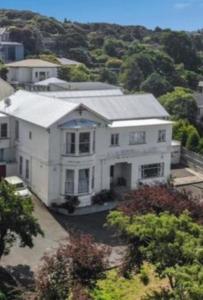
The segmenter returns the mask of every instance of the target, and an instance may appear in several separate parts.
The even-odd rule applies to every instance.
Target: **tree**
[[[196,127],[191,124],[187,121],[183,120],[178,120],[173,126],[173,138],[177,140],[181,141],[182,146],[186,146],[189,136],[194,132],[195,132],[197,136],[198,134]],[[198,148],[199,150],[199,147]]]
[[[153,73],[141,84],[140,89],[146,92],[152,93],[153,94],[157,97],[158,97],[169,92],[173,90],[173,88],[169,82],[162,76],[157,73]]]
[[[113,72],[106,68],[102,68],[99,73],[99,77],[98,80],[102,82],[106,82],[110,84],[117,84],[117,76],[115,72]]]
[[[188,150],[192,151],[197,152],[198,150],[200,139],[200,137],[197,131],[197,130],[193,131],[192,131],[189,136],[187,140],[186,147]]]
[[[32,214],[34,209],[31,198],[22,199],[22,197],[16,194],[14,188],[2,181],[0,184],[0,258],[4,255],[8,254],[10,249],[18,237],[20,243],[20,247],[33,247],[33,237],[35,237],[39,234],[44,235],[37,221]]]
[[[200,298],[189,298],[188,286],[180,284],[183,282],[186,283],[188,280],[180,281],[176,271],[180,272],[180,267],[190,268],[196,264],[202,268],[202,259],[203,227],[194,223],[190,217],[186,214],[182,214],[178,217],[167,213],[162,213],[159,215],[149,214],[138,216],[128,217],[121,212],[115,211],[108,216],[108,224],[115,227],[121,232],[123,233],[130,244],[126,264],[127,271],[137,267],[139,270],[145,260],[155,265],[156,271],[160,277],[167,277],[175,296],[182,288],[180,299],[202,299]],[[193,283],[196,282],[196,287],[198,287],[198,283],[202,283],[202,277],[196,276],[196,280],[194,279]],[[186,272],[182,275],[186,277]]]
[[[193,97],[191,90],[179,87],[176,87],[174,91],[166,94],[160,97],[160,101],[161,103],[171,115],[173,117],[176,119],[185,119],[189,121],[190,122],[195,122],[198,109],[197,106],[196,102]]]
[[[0,78],[1,78],[5,80],[7,80],[7,76],[8,70],[6,66],[2,63],[0,61]]]
[[[106,39],[104,43],[104,50],[106,54],[112,57],[122,58],[121,57],[123,56],[124,52],[125,45],[123,41],[121,40],[114,39],[110,38],[111,39]]]
[[[139,90],[140,86],[140,85],[144,79],[143,73],[138,64],[133,58],[129,58],[122,66],[122,70],[120,78],[123,83],[125,88],[128,90]]]
[[[75,296],[76,291],[80,289],[81,295],[86,293],[82,291],[85,288],[94,288],[96,281],[104,276],[104,272],[107,266],[107,262],[106,258],[109,251],[105,246],[98,247],[91,236],[87,235],[83,235],[75,236],[71,235],[69,240],[65,243],[60,245],[55,254],[45,255],[42,265],[36,277],[36,288],[39,299],[47,300],[66,299],[71,293],[72,291]]]
[[[91,78],[91,73],[90,71],[85,65],[81,64],[82,65],[70,66],[62,66],[59,70],[59,78],[64,80],[74,82],[78,82],[89,81]]]
[[[187,210],[195,221],[202,223],[203,221],[203,204],[199,203],[198,199],[191,194],[187,192],[183,191],[179,191],[171,186],[167,186],[163,185],[161,186],[155,185],[157,186],[144,186],[140,188],[130,192],[126,195],[124,200],[119,205],[117,209],[123,213],[128,216],[140,215],[149,213],[153,213],[158,215],[162,212],[168,211],[170,213],[178,216]]]

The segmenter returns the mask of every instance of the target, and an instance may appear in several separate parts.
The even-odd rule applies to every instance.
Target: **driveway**
[[[50,251],[56,249],[62,239],[63,240],[69,237],[67,232],[56,220],[49,211],[37,198],[33,197],[34,206],[35,210],[34,209],[34,214],[38,221],[45,235],[44,237],[39,236],[34,239],[34,247],[31,249],[27,247],[23,248],[19,248],[17,244],[12,247],[9,255],[3,257],[1,261],[1,265],[6,266],[11,268],[15,267],[15,270],[26,270],[31,272],[35,271],[37,267],[40,263],[40,261],[46,251]]]

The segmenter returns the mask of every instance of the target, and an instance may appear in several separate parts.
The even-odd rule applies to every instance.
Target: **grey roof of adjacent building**
[[[88,107],[92,110],[97,112],[104,117],[110,121],[139,119],[166,118],[170,116],[167,112],[155,97],[151,94],[136,94],[134,95],[108,96],[102,97],[79,98],[75,98],[63,99],[64,102],[81,103]]]
[[[76,98],[91,97],[110,96],[114,96],[123,95],[123,92],[119,89],[107,89],[105,90],[93,90],[75,91],[59,91],[51,92],[53,91],[43,92],[38,92],[39,95],[57,98],[61,99]]]
[[[7,28],[5,27],[0,27],[0,35],[4,34],[7,30]]]
[[[53,78],[48,78],[48,79],[37,82],[33,85],[38,86],[49,86],[51,84],[62,84],[67,82],[58,78],[52,77]]]
[[[5,98],[9,97],[10,96],[13,94],[14,94],[15,91],[13,87],[8,83],[1,78],[0,79],[0,101]]]
[[[196,102],[198,107],[203,106],[203,93],[200,93],[197,92],[193,93],[193,96]]]
[[[81,63],[77,61],[69,59],[62,57],[63,58],[57,57],[57,61],[62,65],[80,65]]]
[[[5,46],[23,46],[23,44],[18,42],[4,41],[0,41],[0,45]]]
[[[13,95],[9,97],[9,101],[5,102],[6,101],[0,101],[0,112],[10,115],[23,120],[37,125],[43,127],[47,128],[56,122],[64,116],[79,106],[77,103],[71,103],[67,102],[57,99],[57,101],[53,98],[44,97],[36,94],[20,90]]]
[[[116,89],[120,89],[120,87],[112,85],[107,83],[99,82],[68,82],[61,84],[56,84],[59,86],[63,89],[66,90],[78,90],[82,91],[87,90],[97,90]]]

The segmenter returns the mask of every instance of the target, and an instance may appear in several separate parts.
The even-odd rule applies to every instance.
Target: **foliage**
[[[141,84],[140,89],[146,92],[152,93],[153,94],[157,97],[158,97],[168,92],[172,91],[173,88],[169,82],[163,77],[157,73],[153,73]]]
[[[180,272],[184,270],[193,270],[193,274],[195,274],[195,278],[190,277],[195,293],[195,287],[199,287],[202,283],[202,276],[197,276],[197,274],[194,270],[194,264],[199,265],[200,272],[202,272],[202,254],[203,232],[203,227],[194,223],[190,217],[186,214],[182,214],[178,217],[167,213],[162,213],[158,216],[154,214],[148,214],[140,216],[133,216],[129,217],[118,211],[113,211],[108,217],[108,223],[112,226],[116,227],[119,231],[124,233],[130,244],[128,256],[126,262],[126,267],[129,271],[135,266],[140,268],[144,261],[147,261],[155,266],[156,270],[160,277],[167,277],[175,295],[181,292],[181,297],[177,299],[182,299],[183,295],[188,295],[190,289],[187,284],[188,280],[187,273],[182,272],[182,277]],[[187,297],[183,299],[199,299]]]
[[[2,181],[0,184],[0,239],[0,259],[3,255],[7,255],[14,242],[18,239],[20,247],[24,247],[27,246],[31,248],[33,247],[33,237],[35,237],[39,234],[44,235],[37,221],[33,215],[34,208],[30,197],[24,198],[15,193],[15,189],[11,186]]]
[[[8,70],[6,66],[0,62],[0,78],[5,79],[3,80],[7,80],[7,76]]]
[[[78,289],[78,284],[85,288],[89,287],[92,288],[98,279],[103,278],[105,269],[107,265],[106,257],[108,253],[108,249],[104,246],[98,247],[90,235],[80,235],[78,236],[71,236],[69,241],[67,243],[61,244],[56,253],[44,256],[42,264],[36,278],[36,288],[39,299],[47,300],[64,299],[73,291],[73,295],[75,289]]]
[[[197,129],[192,125],[188,122],[184,120],[178,120],[178,121],[174,123],[173,128],[173,138],[177,140],[181,141],[182,145],[185,146],[186,146],[187,141],[189,136],[192,132],[197,132]]]
[[[197,105],[193,97],[191,90],[189,90],[184,88],[176,87],[175,90],[160,97],[160,101],[161,103],[171,115],[172,116],[176,119],[185,119],[193,123],[196,119],[197,111]]]
[[[178,216],[185,211],[188,211],[193,219],[198,222],[202,224],[203,216],[203,204],[199,203],[197,198],[194,197],[189,193],[185,191],[179,191],[173,187],[161,186],[144,186],[131,192],[127,194],[123,202],[119,203],[118,210],[128,216],[140,215],[150,213],[154,213],[158,215],[162,212],[167,211],[172,214]]]
[[[113,72],[106,68],[104,68],[100,70],[98,80],[102,82],[106,82],[110,84],[117,84],[117,76],[115,72]]]
[[[59,71],[59,78],[67,81],[76,82],[89,81],[91,78],[91,74],[88,68],[81,64],[82,65],[70,66],[62,66]]]
[[[140,274],[136,275],[133,274],[129,279],[124,278],[120,273],[118,269],[111,270],[106,273],[106,278],[98,281],[95,288],[91,294],[93,299],[96,300],[141,300],[145,299],[145,295],[149,293],[151,296],[151,291],[155,289],[159,291],[167,285],[167,281],[158,278],[155,273],[152,265],[148,264],[144,264],[143,270],[147,275],[149,279],[149,283],[147,285],[143,284],[143,283],[140,277]]]
[[[107,202],[115,201],[115,193],[111,190],[102,190],[102,191],[96,194],[92,197],[92,204],[97,204],[101,205]]]
[[[198,151],[200,139],[200,137],[197,131],[192,131],[189,136],[187,140],[186,147],[188,150],[196,152],[197,151]]]

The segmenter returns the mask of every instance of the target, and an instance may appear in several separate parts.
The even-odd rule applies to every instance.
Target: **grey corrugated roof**
[[[59,65],[46,61],[39,59],[25,59],[23,60],[14,62],[6,64],[6,66],[10,68],[11,67],[20,67],[31,68],[40,67],[38,68],[44,67],[51,68],[55,68],[59,67]]]
[[[43,127],[47,128],[56,122],[64,116],[79,106],[77,103],[71,103],[67,102],[57,99],[57,101],[53,98],[44,97],[36,94],[20,90],[13,95],[9,97],[10,101],[10,105],[6,106],[4,101],[0,101],[0,112],[10,115],[37,125]]]
[[[63,101],[75,103],[81,103],[85,105],[94,111],[98,112],[99,114],[103,116],[110,121],[121,120],[139,119],[156,118],[162,118],[169,117],[169,114],[152,94],[138,94],[134,95],[110,96],[101,97],[79,98],[75,98],[63,99]]]
[[[11,96],[15,91],[13,87],[8,83],[1,78],[0,79],[0,101],[5,98]]]
[[[14,42],[6,41],[2,41],[1,40],[0,45],[5,46],[23,46],[23,44],[22,43]]]
[[[120,89],[120,87],[112,85],[107,83],[99,82],[68,82],[61,84],[57,84],[58,87],[59,85],[62,89],[67,90],[97,90],[116,89]]]
[[[107,89],[105,90],[94,90],[76,91],[68,91],[42,92],[38,92],[38,94],[45,96],[57,98],[61,99],[72,98],[76,98],[91,97],[110,96],[114,96],[123,95],[123,93],[120,89],[116,89],[110,90],[111,89]]]

